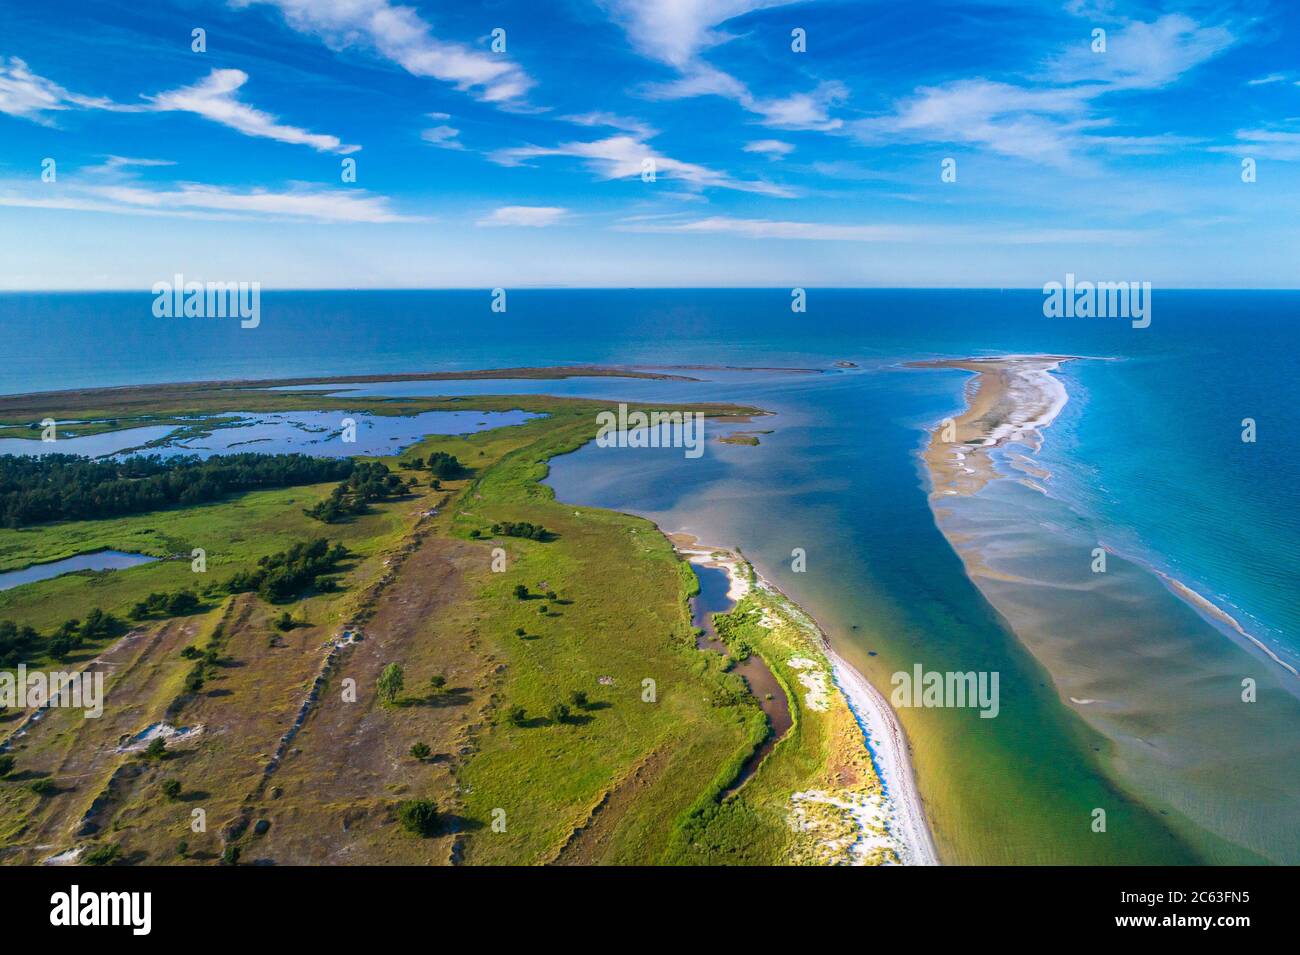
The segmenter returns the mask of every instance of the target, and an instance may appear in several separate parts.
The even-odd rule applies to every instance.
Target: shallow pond
[[[100,571],[121,569],[152,562],[158,559],[147,555],[111,550],[104,550],[91,553],[77,555],[63,560],[33,565],[19,570],[0,573],[0,591],[77,571],[88,570]]]

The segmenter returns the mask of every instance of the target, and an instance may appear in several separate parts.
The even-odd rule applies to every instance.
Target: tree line
[[[136,455],[120,459],[93,459],[67,454],[53,454],[40,457],[0,455],[0,526],[15,528],[53,521],[99,519],[146,512],[176,505],[193,505],[217,500],[231,494],[348,479],[359,465],[351,459],[317,458],[302,454],[273,454],[246,453],[202,458],[191,455],[166,458],[158,455]]]

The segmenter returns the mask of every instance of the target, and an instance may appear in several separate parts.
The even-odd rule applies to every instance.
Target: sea
[[[1041,290],[806,290],[806,311],[793,311],[790,289],[656,290],[507,290],[506,311],[494,311],[491,291],[264,292],[257,329],[226,319],[154,318],[148,293],[0,293],[0,394],[182,381],[277,378],[588,364],[629,366],[697,379],[692,381],[596,378],[383,382],[322,388],[322,411],[333,394],[556,394],[629,401],[730,401],[773,413],[745,423],[709,425],[706,452],[693,458],[678,448],[586,448],[554,460],[548,481],[561,500],[629,511],[712,544],[739,547],[763,573],[817,618],[838,650],[889,698],[902,671],[998,672],[1001,700],[996,719],[959,707],[899,707],[927,814],[943,860],[958,863],[1300,863],[1300,556],[1300,509],[1294,492],[1300,432],[1293,409],[1300,328],[1300,292],[1154,290],[1148,328],[1117,318],[1048,318]],[[1058,370],[1069,399],[1035,453],[1019,447],[1048,478],[1030,481],[1014,468],[970,498],[935,499],[919,453],[932,427],[963,409],[969,373],[911,367],[916,360],[1039,353],[1078,356]],[[716,442],[730,431],[762,431],[757,446]],[[1093,570],[1098,546],[1108,554],[1105,571]]]

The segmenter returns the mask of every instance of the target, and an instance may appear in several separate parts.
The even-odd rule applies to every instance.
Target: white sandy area
[[[939,859],[925,816],[910,761],[907,742],[900,723],[887,701],[856,669],[827,646],[825,651],[832,664],[834,681],[843,693],[862,730],[886,795],[886,805],[890,812],[890,825],[904,849],[900,854],[904,865],[939,865]]]
[[[792,796],[791,824],[803,831],[815,831],[815,825],[810,820],[805,805],[810,804],[830,805],[853,815],[859,833],[851,844],[826,843],[831,852],[849,851],[856,865],[864,865],[877,850],[898,849],[888,833],[890,812],[883,797],[878,793],[856,793],[834,794],[819,790],[795,792]]]
[[[824,712],[829,709],[831,696],[828,676],[816,661],[803,657],[791,657],[786,664],[799,672],[799,681],[806,688],[805,703],[811,711]]]
[[[740,574],[737,557],[726,550],[701,547],[677,547],[678,552],[690,562],[699,565],[724,569],[727,573],[730,582],[727,597],[731,602],[737,602],[749,593],[750,585],[747,576]]]
[[[887,700],[850,664],[832,650],[824,632],[806,612],[755,571],[758,587],[781,597],[814,628],[832,668],[831,679],[843,694],[864,736],[864,744],[871,754],[883,792],[880,812],[893,839],[885,844],[892,845],[904,865],[940,865],[938,854],[927,823],[910,761],[905,734]],[[677,544],[677,552],[693,563],[725,568],[731,582],[729,597],[737,601],[750,592],[748,576],[740,572],[740,557],[722,548],[709,548],[694,541],[694,546]],[[856,808],[855,813],[868,811],[864,804]],[[681,540],[685,534],[669,536]]]
[[[984,439],[983,446],[999,446],[1009,442],[1034,444],[1041,439],[1040,431],[1052,423],[1068,402],[1068,394],[1063,382],[1050,373],[1060,368],[1061,359],[1020,359],[1016,360],[1002,359],[998,363],[1006,372],[1009,380],[1008,395],[1015,403],[1015,410]]]

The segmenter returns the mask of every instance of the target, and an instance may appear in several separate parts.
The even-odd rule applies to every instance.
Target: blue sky
[[[1293,3],[905,2],[738,0],[503,0],[400,4],[391,0],[13,0],[0,6],[0,289],[143,289],[178,272],[197,281],[260,281],[265,288],[612,286],[852,286],[1039,287],[1072,271],[1084,279],[1148,281],[1163,287],[1300,287],[1300,12]],[[1241,181],[1244,158],[1255,160],[1256,182]],[[956,160],[956,182],[941,180],[944,159]],[[192,50],[194,29],[206,30],[206,51]],[[355,161],[356,182],[342,180],[346,161]],[[1094,51],[1094,30],[1105,30],[1105,51]],[[498,28],[506,51],[492,50]]]

